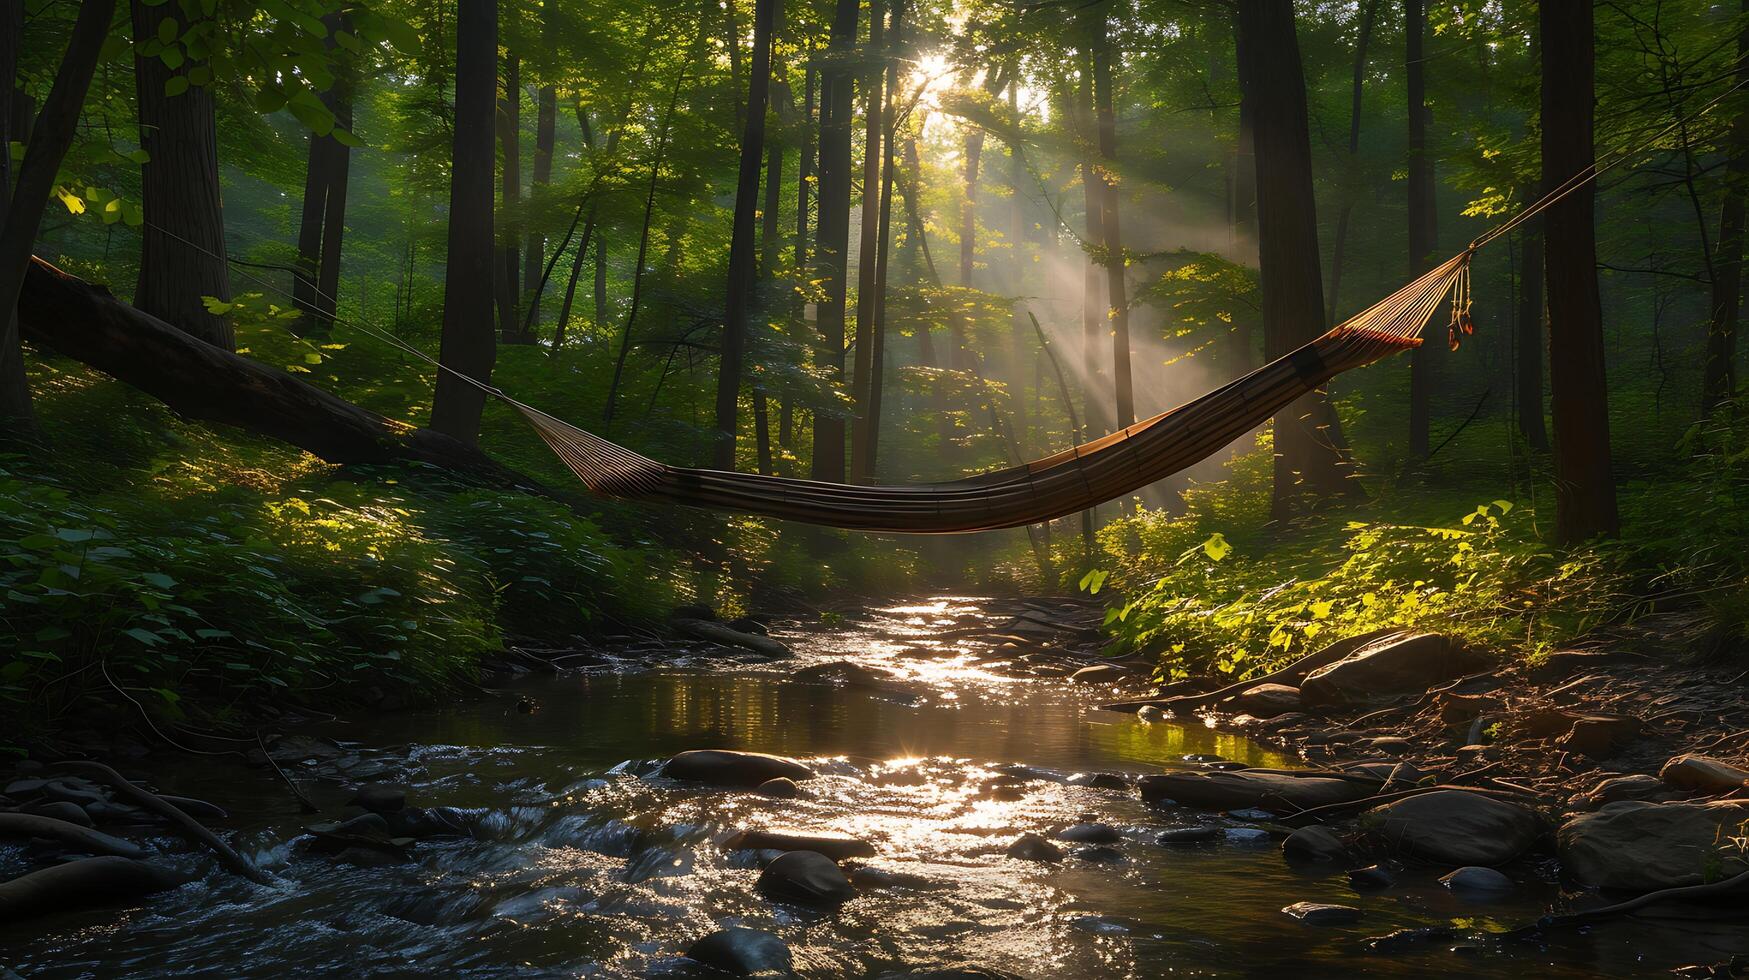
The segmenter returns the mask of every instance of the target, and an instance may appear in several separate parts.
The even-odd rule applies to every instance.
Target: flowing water
[[[1204,753],[1254,765],[1289,766],[1296,761],[1199,725],[1153,724],[1096,709],[1099,695],[1056,680],[1016,679],[982,670],[976,644],[941,635],[982,615],[976,600],[946,598],[875,611],[833,628],[789,635],[799,659],[778,664],[624,666],[527,683],[472,703],[351,720],[323,728],[345,751],[298,768],[324,807],[345,803],[344,783],[376,778],[407,786],[412,805],[469,807],[472,837],[419,843],[410,863],[363,868],[310,852],[297,842],[304,821],[271,774],[215,762],[161,783],[168,790],[227,802],[239,841],[280,880],[262,888],[213,871],[207,858],[166,839],[173,861],[202,877],[137,906],[0,928],[0,963],[28,977],[406,975],[479,976],[640,976],[676,972],[689,942],[727,924],[771,929],[792,945],[799,974],[828,977],[972,964],[1032,978],[1289,975],[1630,976],[1749,951],[1739,927],[1633,919],[1535,946],[1457,940],[1395,955],[1367,951],[1364,940],[1402,928],[1453,923],[1475,933],[1527,921],[1564,902],[1550,863],[1529,861],[1509,870],[1521,885],[1509,899],[1476,905],[1445,892],[1434,869],[1404,871],[1393,889],[1357,895],[1339,870],[1290,867],[1271,839],[1248,841],[1243,820],[1173,808],[1150,810],[1133,793],[1065,783],[1074,771],[1152,772]],[[755,827],[854,835],[872,842],[880,853],[863,864],[898,874],[827,916],[773,904],[755,891],[756,856],[715,846],[730,831]],[[696,747],[733,747],[805,758],[819,772],[800,801],[690,786],[647,775],[647,761]],[[1024,830],[1049,835],[1089,814],[1122,829],[1122,863],[1016,861],[1002,852]],[[800,683],[785,678],[797,665],[848,658],[897,672],[898,680],[871,689]],[[1364,918],[1346,926],[1304,926],[1279,910],[1302,900],[1357,905]],[[1216,844],[1169,848],[1154,842],[1161,829],[1213,822],[1236,831]]]

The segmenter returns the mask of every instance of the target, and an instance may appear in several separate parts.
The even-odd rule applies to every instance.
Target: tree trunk
[[[141,145],[149,158],[142,168],[141,198],[144,221],[134,306],[227,351],[236,346],[230,321],[207,312],[203,296],[229,301],[230,291],[220,189],[212,86],[188,83],[189,71],[205,64],[189,57],[177,69],[169,69],[161,57],[135,54],[135,75]],[[160,23],[181,13],[180,5],[148,5],[147,0],[131,0],[131,21],[137,45],[156,45]],[[187,88],[174,95],[167,94],[167,86]]]
[[[1516,346],[1517,423],[1519,431],[1532,448],[1545,451],[1550,449],[1544,415],[1544,354],[1547,344],[1544,311],[1543,247],[1540,218],[1535,218],[1521,227],[1522,248]],[[1525,202],[1534,202],[1541,194],[1540,188],[1534,185]]]
[[[1410,279],[1419,277],[1432,263],[1437,246],[1435,234],[1435,192],[1431,157],[1427,147],[1427,111],[1425,105],[1424,0],[1404,0],[1406,51],[1406,85],[1408,96],[1408,235]],[[1434,361],[1437,344],[1429,341],[1411,351],[1409,425],[1409,453],[1413,459],[1426,459],[1430,449],[1430,396],[1434,381]]]
[[[1575,544],[1599,535],[1614,535],[1619,529],[1611,453],[1601,307],[1596,271],[1594,214],[1595,180],[1589,180],[1546,210],[1544,220],[1545,271],[1549,320],[1550,366],[1556,487],[1556,536],[1560,544]],[[1592,6],[1539,4],[1539,23],[1543,62],[1541,98],[1543,185],[1550,188],[1594,168],[1594,39]]]
[[[823,366],[828,383],[835,387],[844,384],[845,325],[853,109],[853,74],[847,65],[856,43],[857,0],[837,0],[829,37],[829,62],[821,71],[821,100],[818,209],[816,252],[825,300],[818,305],[817,318],[823,349]],[[845,420],[833,411],[816,411],[812,471],[813,479],[841,483],[845,481]]]
[[[430,426],[471,446],[478,442],[485,393],[451,371],[488,385],[497,352],[493,332],[493,286],[495,269],[502,268],[494,234],[494,200],[493,187],[498,45],[498,13],[496,0],[459,0],[456,24],[455,113],[440,360],[450,370],[438,373]]]
[[[503,98],[498,101],[497,127],[502,150],[501,212],[498,221],[498,231],[502,237],[500,267],[497,272],[499,287],[496,291],[501,341],[508,344],[528,343],[532,339],[525,336],[520,317],[519,284],[521,277],[517,228],[521,225],[520,112],[520,61],[518,56],[509,53],[503,60]]]
[[[1104,255],[1107,274],[1108,319],[1111,331],[1113,355],[1112,362],[1115,411],[1114,428],[1121,429],[1135,423],[1125,266],[1114,167],[1116,160],[1116,134],[1112,72],[1114,54],[1110,42],[1106,15],[1102,12],[1093,16],[1093,46],[1094,84],[1099,150],[1102,163],[1099,184]]]
[[[548,84],[539,90],[537,98],[537,129],[530,189],[530,199],[538,198],[541,189],[550,184],[556,132],[556,88]],[[522,332],[527,342],[534,342],[539,332],[540,317],[539,306],[546,245],[545,236],[532,229],[526,234],[523,287],[530,309],[525,318],[526,327]]]
[[[1238,0],[1238,63],[1243,98],[1250,109],[1255,143],[1259,253],[1266,354],[1273,361],[1324,333],[1324,308],[1311,169],[1306,94],[1291,5],[1283,0]],[[1321,390],[1303,398],[1276,416],[1273,515],[1283,519],[1301,508],[1308,493],[1320,497],[1359,490],[1348,477],[1349,465],[1332,434],[1336,415]]]
[[[1366,53],[1376,20],[1378,0],[1365,0],[1360,15],[1353,64],[1351,90],[1351,111],[1346,165],[1350,170],[1343,182],[1342,203],[1335,232],[1328,302],[1328,322],[1337,322],[1339,290],[1343,268],[1350,217],[1359,189],[1356,185],[1359,168],[1359,156],[1363,91],[1367,61]]]
[[[740,384],[756,280],[755,227],[770,81],[770,60],[774,7],[782,0],[757,0],[748,105],[741,151],[728,261],[727,299],[716,396],[713,465],[720,470],[734,470]]]
[[[1087,252],[1084,260],[1082,302],[1082,375],[1083,401],[1090,430],[1101,435],[1111,431],[1111,414],[1105,410],[1106,386],[1103,351],[1109,331],[1107,309],[1103,296],[1104,276],[1097,253],[1103,249],[1104,232],[1101,220],[1102,198],[1096,161],[1098,137],[1093,94],[1093,63],[1091,49],[1089,45],[1082,51],[1077,103],[1080,118],[1078,124],[1082,144],[1080,166],[1084,211],[1084,245]]]
[[[761,221],[761,237],[759,287],[756,292],[765,323],[777,314],[776,274],[782,237],[780,219],[785,149],[783,140],[769,140],[767,148],[765,183]],[[752,385],[758,471],[766,475],[774,475],[771,447],[768,395],[762,375]],[[793,97],[782,68],[773,67],[774,103],[781,119],[788,121],[794,112]],[[773,39],[783,30],[783,11],[779,0],[773,15]]]
[[[24,372],[17,314],[21,292],[32,260],[31,249],[61,164],[74,138],[84,100],[114,13],[115,0],[83,0],[50,92],[20,164],[16,198],[11,199],[12,169],[9,151],[0,173],[0,305],[0,425],[0,445],[33,438],[35,429],[29,390]],[[22,3],[5,13],[0,28],[0,68],[11,72],[1,79],[9,103],[22,39]],[[0,125],[0,135],[9,135],[9,122]],[[11,105],[0,103],[0,109],[9,114]]]
[[[884,389],[886,341],[886,310],[889,256],[891,244],[891,215],[895,176],[898,99],[898,64],[904,7],[904,0],[893,0],[886,64],[885,101],[883,120],[881,179],[875,272],[875,301],[873,309],[873,333],[866,419],[867,467],[864,475],[867,482],[876,482]]]
[[[1251,104],[1242,101],[1238,115],[1238,131],[1233,162],[1233,176],[1231,208],[1231,233],[1234,243],[1248,260],[1257,256],[1255,124]],[[1242,309],[1236,311],[1227,351],[1228,377],[1235,379],[1249,373],[1258,366],[1254,319],[1250,313]]]
[[[1744,245],[1745,185],[1749,178],[1749,103],[1740,102],[1730,125],[1724,197],[1721,207],[1715,273],[1711,287],[1710,320],[1705,356],[1701,416],[1706,419],[1724,402],[1734,400],[1737,386],[1736,355]],[[1736,78],[1739,85],[1749,86],[1749,27],[1738,36]],[[1749,0],[1744,0],[1743,10],[1749,14]]]
[[[304,194],[302,203],[297,262],[293,285],[293,303],[302,314],[294,327],[299,335],[323,337],[330,334],[336,310],[351,150],[331,135],[310,134]],[[351,130],[353,113],[353,80],[348,66],[337,72],[335,80],[321,99],[335,119],[335,127]],[[331,57],[336,47],[332,40],[334,33],[347,27],[343,16],[332,13],[323,19],[330,31],[327,47]]]
[[[863,97],[864,133],[857,284],[856,328],[851,391],[854,412],[851,431],[851,459],[850,482],[862,484],[870,482],[871,464],[868,452],[870,373],[873,352],[875,308],[877,295],[876,278],[882,122],[882,72],[878,63],[863,74],[861,84]],[[869,23],[868,49],[871,53],[879,52],[883,44],[884,13],[882,0],[869,0]]]

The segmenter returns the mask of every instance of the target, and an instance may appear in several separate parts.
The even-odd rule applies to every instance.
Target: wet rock
[[[1123,853],[1115,848],[1107,846],[1088,846],[1074,849],[1070,854],[1075,858],[1092,863],[1124,863],[1127,859]]]
[[[1270,836],[1269,832],[1260,828],[1248,827],[1234,827],[1223,830],[1223,837],[1228,841],[1234,843],[1262,843],[1268,840]]]
[[[116,856],[104,856],[85,859],[49,867],[0,884],[0,922],[10,922],[38,916],[51,915],[121,903],[144,895],[177,887],[185,879],[171,871],[137,860]]]
[[[712,933],[694,943],[684,954],[687,958],[723,973],[735,976],[784,975],[793,970],[791,950],[779,937],[767,931],[738,927],[732,927]]]
[[[112,802],[93,804],[82,809],[97,823],[133,823],[148,822],[153,819],[149,813],[131,805]]]
[[[757,883],[759,890],[774,900],[823,909],[834,908],[853,897],[854,890],[849,880],[830,858],[820,853],[808,851],[788,851],[766,866]]]
[[[1470,866],[1457,869],[1439,879],[1448,889],[1455,893],[1465,893],[1475,895],[1499,895],[1513,891],[1516,887],[1512,879],[1492,868]]]
[[[1625,800],[1654,801],[1669,798],[1669,787],[1661,780],[1648,774],[1635,774],[1604,779],[1580,799],[1580,803],[1594,808]]]
[[[1134,932],[1134,927],[1129,923],[1116,917],[1101,915],[1076,916],[1070,920],[1070,925],[1076,929],[1098,935],[1124,935]]]
[[[1261,719],[1267,719],[1298,710],[1302,707],[1299,688],[1273,683],[1265,683],[1248,688],[1228,703],[1234,711],[1241,711]]]
[[[743,830],[724,841],[722,847],[727,850],[752,850],[809,851],[824,855],[836,862],[855,857],[872,857],[878,852],[871,843],[851,837],[835,835],[816,835],[768,830]]]
[[[1227,816],[1234,819],[1248,821],[1270,821],[1276,819],[1276,814],[1272,811],[1255,808],[1244,808],[1228,811]]]
[[[359,787],[347,805],[356,806],[375,813],[386,814],[402,810],[406,805],[406,794],[404,788],[378,783],[368,783]]]
[[[1120,842],[1122,838],[1121,834],[1112,826],[1102,823],[1081,823],[1066,828],[1056,835],[1059,839],[1073,843],[1090,844],[1110,844]]]
[[[1516,858],[1532,846],[1543,831],[1540,819],[1532,810],[1483,795],[1456,790],[1440,790],[1403,799],[1369,810],[1363,819],[1367,827],[1384,842],[1419,858],[1451,865],[1497,865]]]
[[[1284,857],[1295,860],[1331,863],[1345,861],[1348,857],[1348,847],[1335,833],[1322,826],[1311,826],[1296,830],[1283,841],[1282,850]]]
[[[789,676],[793,680],[806,683],[827,683],[856,688],[876,687],[884,682],[894,680],[897,675],[892,672],[844,660],[808,665],[792,672]]]
[[[1120,774],[1104,772],[1087,773],[1082,771],[1071,775],[1065,780],[1066,784],[1071,785],[1122,791],[1128,791],[1131,787],[1130,781]]]
[[[1259,806],[1294,811],[1363,798],[1368,791],[1358,783],[1324,777],[1297,777],[1273,773],[1184,771],[1144,776],[1139,784],[1144,801],[1171,800],[1190,806],[1222,810]]]
[[[1034,833],[1026,833],[1011,844],[1004,853],[1006,857],[1020,860],[1053,862],[1062,860],[1064,853],[1063,849],[1057,845]]]
[[[1311,709],[1364,705],[1374,700],[1421,692],[1439,683],[1462,675],[1481,663],[1481,658],[1472,653],[1455,638],[1437,634],[1422,634],[1406,638],[1386,640],[1362,649],[1342,660],[1313,671],[1300,686],[1301,702]]]
[[[52,801],[68,802],[81,806],[108,801],[106,794],[99,788],[82,780],[65,779],[49,780],[43,787],[42,795]]]
[[[675,779],[729,787],[753,788],[772,779],[781,777],[799,781],[810,778],[815,774],[810,768],[794,760],[773,755],[729,750],[691,750],[674,755],[661,769],[662,775]]]
[[[1098,664],[1078,669],[1069,677],[1074,683],[1113,684],[1129,679],[1132,675],[1126,668],[1113,664]]]
[[[1015,975],[995,970],[972,966],[956,967],[884,972],[876,976],[875,980],[1021,980]]]
[[[1456,930],[1448,926],[1435,926],[1399,930],[1383,936],[1368,939],[1365,944],[1369,950],[1381,953],[1397,953],[1410,951],[1436,943],[1447,942],[1457,938]]]
[[[386,818],[381,814],[367,813],[339,823],[325,822],[308,825],[304,829],[311,839],[307,845],[314,851],[334,855],[350,862],[370,865],[411,860],[411,848],[415,842],[411,837],[395,836]],[[365,852],[373,851],[387,858],[386,862],[374,857],[366,861],[360,854],[347,855],[349,851]]]
[[[778,799],[796,799],[802,796],[803,792],[799,785],[792,779],[788,777],[778,777],[759,784],[754,791],[761,795]]]
[[[331,740],[305,735],[288,735],[278,739],[271,744],[269,751],[275,761],[282,763],[290,762],[295,763],[309,761],[331,761],[345,755],[345,751]]]
[[[1569,820],[1557,831],[1557,849],[1564,870],[1588,886],[1639,892],[1722,879],[1749,870],[1749,861],[1737,850],[1720,846],[1727,838],[1741,834],[1740,828],[1749,818],[1749,803],[1738,801],[1655,803],[1623,800]]]
[[[1220,839],[1223,835],[1221,827],[1214,825],[1173,828],[1162,832],[1156,838],[1158,843],[1168,846],[1178,846],[1208,843]]]
[[[428,808],[408,808],[383,815],[393,835],[420,839],[470,837],[478,814],[455,807],[443,806]]]
[[[1300,902],[1281,909],[1284,914],[1310,925],[1333,925],[1353,923],[1362,917],[1361,909],[1343,905],[1308,902]]]
[[[1713,758],[1691,753],[1672,758],[1660,769],[1659,778],[1675,789],[1708,794],[1731,792],[1749,785],[1749,772]]]
[[[63,801],[51,801],[32,804],[23,808],[23,812],[46,817],[88,828],[94,826],[94,821],[85,809],[74,803]]]
[[[1347,875],[1351,887],[1357,891],[1374,891],[1390,887],[1395,884],[1394,875],[1382,866],[1372,865],[1349,871]]]
[[[1157,723],[1165,720],[1167,716],[1163,710],[1153,705],[1145,705],[1137,711],[1137,719],[1144,723]]]
[[[769,622],[764,619],[753,616],[742,616],[728,622],[729,627],[739,632],[756,635],[770,635]]]
[[[13,781],[5,786],[3,795],[16,799],[28,799],[42,795],[44,788],[47,784],[48,780],[40,778],[27,778]]]

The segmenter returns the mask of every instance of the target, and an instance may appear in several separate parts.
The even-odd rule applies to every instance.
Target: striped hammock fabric
[[[891,486],[863,486],[665,465],[506,397],[591,492],[602,496],[703,507],[855,530],[916,533],[957,533],[1013,527],[1052,520],[1134,492],[1205,459],[1339,374],[1420,345],[1423,327],[1449,295],[1452,308],[1450,342],[1455,349],[1460,335],[1470,332],[1468,268],[1472,248],[1443,263],[1365,311],[1291,353],[1186,404],[1057,454],[994,472],[947,482]]]

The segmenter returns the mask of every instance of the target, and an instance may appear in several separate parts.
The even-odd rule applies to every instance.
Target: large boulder
[[[772,933],[756,929],[733,927],[712,933],[695,942],[685,953],[687,958],[720,972],[735,976],[789,975],[793,968],[791,952],[783,940]]]
[[[1412,856],[1454,866],[1490,866],[1510,861],[1526,852],[1542,833],[1542,822],[1536,813],[1524,807],[1480,794],[1456,790],[1440,790],[1394,801],[1368,811],[1362,820],[1373,834]]]
[[[1298,688],[1276,683],[1263,683],[1247,689],[1233,699],[1227,706],[1260,719],[1268,719],[1299,710],[1301,706],[1300,692]]]
[[[1363,705],[1379,699],[1421,692],[1439,683],[1463,675],[1482,661],[1455,638],[1437,634],[1421,634],[1400,639],[1387,640],[1362,649],[1342,660],[1312,672],[1300,685],[1300,700],[1307,708],[1327,708]]]
[[[1558,853],[1564,869],[1580,882],[1590,886],[1639,892],[1696,884],[1732,876],[1749,869],[1749,861],[1727,841],[1749,818],[1749,802],[1735,801],[1651,803],[1640,801],[1620,801],[1567,821],[1557,832]]]
[[[113,855],[89,858],[51,866],[0,884],[0,923],[124,903],[144,895],[176,887],[185,880],[181,875],[142,861]]]
[[[849,880],[830,858],[817,852],[805,851],[788,851],[766,866],[757,883],[758,889],[774,900],[825,909],[835,908],[853,896],[854,890]]]
[[[1661,769],[1659,775],[1664,782],[1676,789],[1709,794],[1730,792],[1749,785],[1749,772],[1710,757],[1691,753],[1672,758]]]
[[[1140,782],[1142,798],[1149,803],[1168,801],[1194,807],[1223,810],[1254,807],[1291,812],[1329,804],[1352,801],[1368,795],[1369,789],[1360,782],[1324,777],[1298,777],[1275,773],[1207,771],[1181,771],[1144,776]]]
[[[808,766],[794,760],[769,754],[727,750],[692,750],[677,754],[662,767],[661,774],[670,778],[720,786],[754,788],[770,780],[782,777],[797,780],[809,779],[815,774]]]

